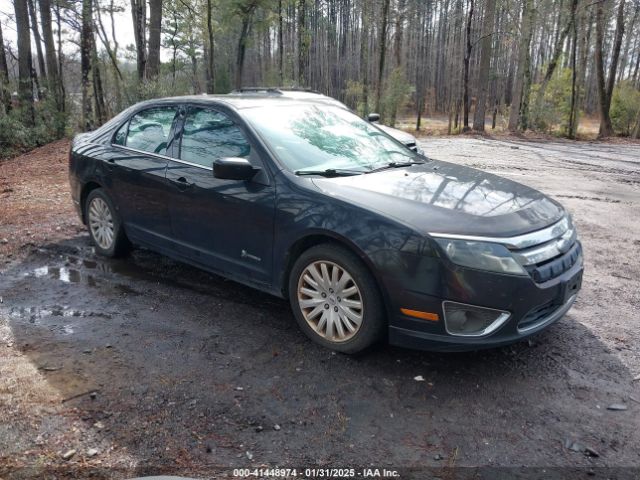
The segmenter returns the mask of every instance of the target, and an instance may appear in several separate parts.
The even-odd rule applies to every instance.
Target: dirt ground
[[[296,329],[288,303],[140,249],[127,259],[114,261],[96,257],[73,211],[66,182],[67,142],[58,142],[0,164],[0,478],[125,478],[136,475],[166,473],[208,477],[229,475],[234,467],[264,466],[303,467],[317,466],[397,468],[423,479],[425,466],[437,474],[452,466],[537,467],[542,477],[571,478],[568,468],[575,468],[576,478],[609,476],[613,466],[631,479],[640,474],[640,146],[599,143],[449,137],[424,139],[420,142],[429,156],[494,172],[539,189],[561,201],[572,213],[585,249],[585,278],[577,303],[565,318],[530,341],[499,349],[463,354],[423,353],[384,346],[357,358],[333,354],[311,343]]]

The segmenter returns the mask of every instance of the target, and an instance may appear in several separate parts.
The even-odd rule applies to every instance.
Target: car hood
[[[538,191],[513,181],[480,170],[440,161],[430,161],[424,164],[401,168],[395,168],[369,174],[334,178],[317,178],[312,181],[324,193],[361,206],[402,222],[422,233],[443,233],[478,236],[506,237],[523,234],[543,228],[561,219],[565,213],[561,205]]]
[[[399,141],[404,144],[416,144],[416,138],[412,135],[408,133],[385,125],[379,124],[375,124],[377,127],[395,139]]]

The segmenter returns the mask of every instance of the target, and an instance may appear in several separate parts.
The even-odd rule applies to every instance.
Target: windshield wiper
[[[422,161],[408,161],[406,162],[390,162],[383,166],[370,170],[364,173],[369,174],[393,168],[397,168],[406,167],[418,164],[422,164],[426,162]]]
[[[337,169],[329,168],[331,169],[319,170],[301,170],[295,171],[295,175],[317,175],[326,177],[330,177],[349,176],[359,175],[366,172],[350,170],[342,169]]]

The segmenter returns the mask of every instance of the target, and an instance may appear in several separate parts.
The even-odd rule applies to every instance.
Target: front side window
[[[128,122],[127,122],[119,128],[114,137],[114,141],[113,143],[117,145],[123,145],[123,147],[126,143],[126,138],[127,132]]]
[[[166,154],[171,128],[177,111],[177,107],[159,107],[153,108],[140,112],[130,119],[126,141],[126,146],[132,148],[156,154]]]
[[[242,131],[227,115],[214,110],[203,108],[196,108],[189,111],[185,123],[181,142],[180,159],[203,166],[211,167],[215,159],[229,157],[248,157],[250,153],[250,146]]]

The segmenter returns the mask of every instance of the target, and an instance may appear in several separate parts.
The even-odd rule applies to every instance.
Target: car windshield
[[[242,114],[261,135],[281,161],[287,168],[299,174],[328,171],[339,171],[355,173],[365,173],[375,169],[421,161],[417,155],[400,143],[392,139],[375,127],[349,111],[338,107],[327,105],[297,104],[292,105],[256,107],[243,110]]]

